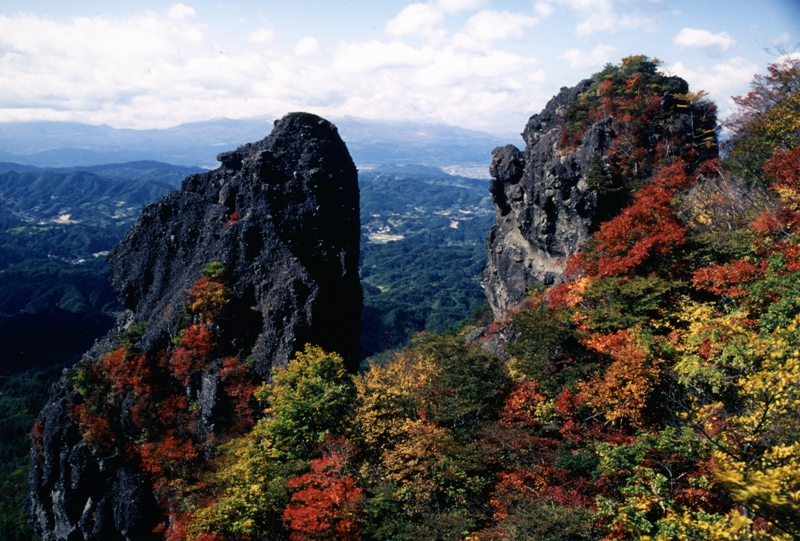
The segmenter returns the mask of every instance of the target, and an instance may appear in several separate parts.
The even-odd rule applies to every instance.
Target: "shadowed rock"
[[[527,144],[524,152],[511,145],[494,149],[490,172],[493,178],[490,189],[495,207],[496,221],[487,238],[488,260],[483,276],[487,297],[496,316],[502,318],[509,309],[523,300],[528,286],[553,284],[562,277],[565,258],[576,251],[581,242],[588,238],[597,206],[597,196],[583,179],[592,156],[602,155],[608,139],[601,122],[594,126],[585,134],[583,146],[576,153],[562,154],[557,149],[566,110],[593,82],[586,79],[573,88],[564,88],[550,101],[542,112],[530,118],[522,135]]]

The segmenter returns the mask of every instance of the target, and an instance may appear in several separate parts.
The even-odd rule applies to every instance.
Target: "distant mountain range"
[[[166,129],[133,130],[66,122],[18,122],[0,123],[0,161],[42,167],[67,167],[154,160],[185,166],[217,167],[216,154],[262,138],[272,131],[272,120],[266,117],[235,120],[224,118],[185,124]],[[476,176],[487,177],[492,148],[519,141],[512,136],[504,137],[442,124],[428,124],[399,121],[375,121],[347,117],[333,120],[358,167],[389,163],[405,164],[410,163],[434,166],[464,166]]]

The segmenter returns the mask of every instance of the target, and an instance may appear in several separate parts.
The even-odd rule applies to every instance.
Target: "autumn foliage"
[[[325,452],[322,457],[311,461],[309,472],[289,480],[286,487],[295,491],[282,516],[291,531],[290,540],[295,541],[328,540],[360,541],[359,526],[363,497],[361,488],[356,487],[353,477],[346,473],[347,457],[335,451]]]
[[[615,276],[632,272],[651,258],[667,254],[676,247],[686,242],[686,229],[678,219],[672,202],[678,192],[691,184],[693,178],[685,172],[687,166],[682,160],[676,160],[671,164],[658,170],[649,183],[634,193],[632,203],[621,211],[619,215],[604,223],[594,237],[595,246],[593,252],[581,252],[571,260],[567,273],[582,271],[591,276]]]
[[[189,292],[187,309],[197,316],[195,322],[187,325],[168,348],[146,354],[137,351],[136,344],[145,328],[136,325],[119,339],[120,345],[92,363],[84,362],[73,369],[72,380],[82,400],[72,411],[86,442],[94,452],[124,455],[139,465],[151,481],[155,496],[165,509],[165,520],[160,529],[165,538],[176,541],[188,538],[185,528],[189,516],[181,507],[182,498],[205,485],[200,478],[204,456],[217,438],[223,441],[251,427],[256,383],[244,362],[235,356],[220,358],[221,352],[212,323],[222,316],[229,299],[229,289],[225,282],[225,270],[218,264],[208,264]],[[190,393],[191,386],[199,384],[202,376],[214,370],[218,387],[217,404],[231,409],[230,424],[214,432],[203,431],[196,394]],[[123,417],[128,420],[124,426],[117,421]],[[200,537],[210,541],[213,537]]]

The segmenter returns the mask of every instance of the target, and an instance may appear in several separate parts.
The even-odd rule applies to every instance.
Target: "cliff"
[[[185,178],[181,189],[146,207],[135,225],[109,256],[112,286],[128,312],[120,320],[119,327],[91,350],[77,368],[65,374],[39,418],[34,433],[27,513],[42,540],[139,540],[162,537],[152,531],[164,519],[152,480],[145,472],[146,454],[129,451],[149,437],[157,448],[156,425],[171,436],[175,431],[155,416],[150,427],[136,419],[137,413],[173,399],[181,415],[194,415],[187,441],[195,448],[235,425],[235,412],[246,406],[249,394],[222,389],[233,370],[248,371],[255,381],[268,379],[273,366],[284,366],[307,342],[340,353],[353,371],[359,362],[361,292],[358,275],[359,239],[359,198],[356,169],[334,125],[314,115],[293,112],[277,122],[268,138],[219,155],[220,168]],[[207,316],[187,308],[204,271],[224,293],[226,310]],[[211,354],[187,368],[168,352],[184,351],[183,361],[198,355],[199,347],[188,343],[191,334],[214,337]],[[118,352],[125,363],[139,363],[139,374],[126,373],[126,384],[114,381],[109,352]],[[167,378],[171,386],[167,398],[148,398]],[[160,370],[163,377],[143,381]],[[99,438],[100,428],[110,435]]]
[[[522,134],[526,147],[521,150],[512,145],[496,148],[492,154],[490,190],[494,204],[496,220],[487,238],[488,260],[483,276],[487,297],[496,317],[501,318],[524,299],[529,288],[556,284],[563,280],[566,261],[597,229],[600,222],[614,215],[624,206],[631,191],[646,180],[655,165],[680,156],[695,162],[717,154],[714,106],[688,93],[688,84],[680,78],[663,76],[643,57],[630,57],[619,67],[612,66],[571,88],[564,88],[548,102],[544,110],[530,118]]]

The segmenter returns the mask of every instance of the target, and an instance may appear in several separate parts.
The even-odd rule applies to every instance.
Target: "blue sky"
[[[800,39],[800,2],[796,0],[528,0],[433,0],[426,2],[383,0],[297,1],[205,0],[121,2],[103,1],[0,0],[0,121],[65,120],[132,128],[160,128],[217,117],[280,116],[290,111],[305,110],[335,119],[345,116],[444,123],[506,135],[520,132],[529,116],[539,110],[554,93],[631,54],[645,54],[663,60],[662,70],[687,78],[693,90],[705,89],[718,104],[723,117],[731,110],[730,96],[746,93],[750,79],[777,59],[776,46],[793,50]]]

